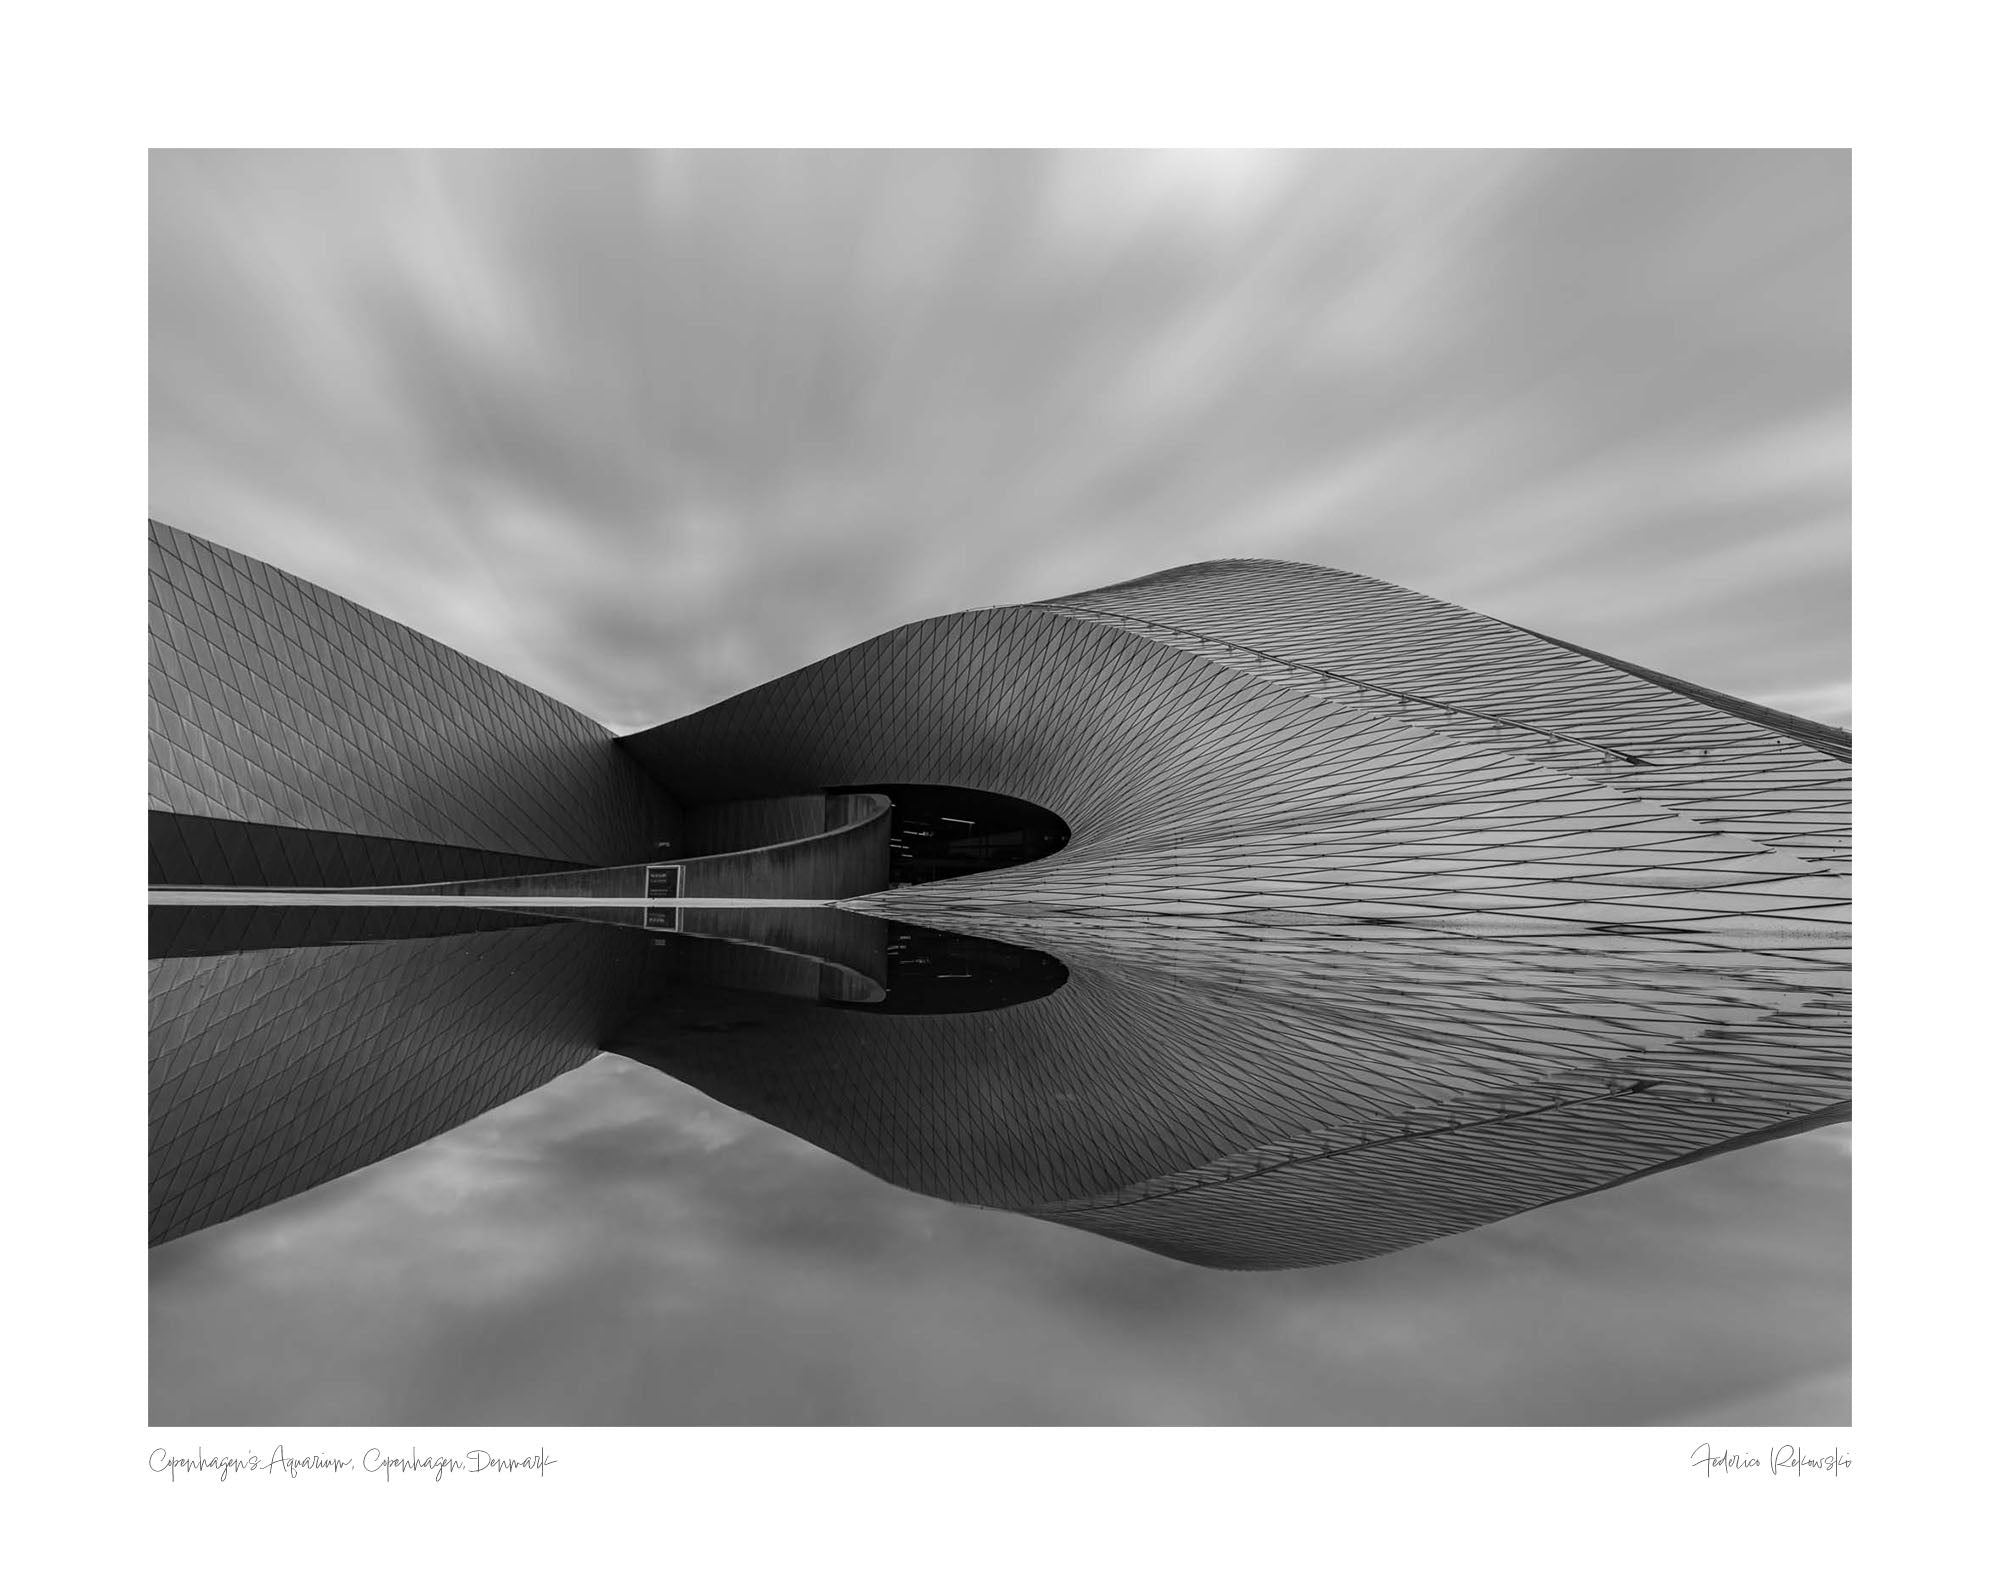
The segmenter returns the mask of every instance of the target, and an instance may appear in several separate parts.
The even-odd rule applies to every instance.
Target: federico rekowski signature
[[[1775,1445],[1762,1453],[1751,1451],[1719,1450],[1705,1441],[1693,1450],[1689,1459],[1690,1466],[1700,1470],[1705,1477],[1746,1473],[1793,1476],[1820,1475],[1836,1477],[1853,1467],[1853,1456],[1837,1446],[1816,1454],[1796,1444]]]

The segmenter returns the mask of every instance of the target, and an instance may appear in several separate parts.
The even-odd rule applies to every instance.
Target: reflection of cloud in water
[[[1692,1092],[1624,1134],[1685,1152],[1677,1121],[1732,1121],[1732,1107],[1816,1108],[1845,1087],[1840,1009],[1841,958],[1827,933],[1775,936],[1651,933],[1440,934],[1279,918],[1216,928],[1047,912],[1015,933],[1061,949],[1071,974],[1055,993],[995,1013],[888,1019],[796,998],[713,990],[636,937],[666,995],[619,1032],[673,1077],[606,1056],[421,1147],[154,1253],[155,1420],[348,1422],[996,1421],[1601,1422],[1750,1417],[1772,1422],[1839,1421],[1845,1413],[1847,1129],[1838,1127],[1718,1158],[1339,1268],[1256,1275],[1217,1274],[1031,1217],[963,1207],[899,1189],[676,1080],[683,1077],[910,1185],[1029,1210],[1107,1165],[1172,1170],[1174,1143],[1215,1146],[1318,1126],[1341,1148],[1386,1103],[1421,1110],[1443,1089],[1534,1088],[1576,1066]],[[1361,1185],[1237,1207],[1231,1228],[1339,1243],[1377,1193]],[[1482,1128],[1453,1167],[1425,1158],[1420,1182],[1485,1206],[1491,1149]],[[1536,1161],[1558,1197],[1595,1179],[1559,1147]],[[627,932],[559,925],[526,934],[550,944]],[[1612,1148],[1610,1174],[1630,1173],[1650,1156]],[[1199,1097],[1177,1115],[1176,1081]]]
[[[915,1197],[643,1068],[607,1056],[435,1142],[301,1197],[154,1252],[153,1421],[310,1423],[1075,1422],[1534,1423],[1735,1420],[1796,1424],[1846,1421],[1849,1136],[1841,1127],[1730,1155],[1368,1263],[1274,1275],[1217,1275],[1060,1227]]]

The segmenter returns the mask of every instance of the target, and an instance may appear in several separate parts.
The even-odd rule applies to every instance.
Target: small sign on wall
[[[645,911],[644,926],[649,929],[664,930],[680,930],[681,909],[677,906],[650,906],[656,902],[677,902],[680,895],[681,867],[677,864],[652,864],[647,866],[645,895],[649,905]]]

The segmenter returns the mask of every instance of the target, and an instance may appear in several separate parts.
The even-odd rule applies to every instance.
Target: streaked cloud
[[[679,714],[918,616],[1064,592],[1207,556],[1283,555],[1372,573],[1755,699],[1834,694],[1847,678],[1848,163],[1821,153],[811,154],[160,153],[153,168],[154,513],[351,594],[624,728]]]

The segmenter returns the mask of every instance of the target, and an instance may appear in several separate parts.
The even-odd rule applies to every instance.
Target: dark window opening
[[[1067,824],[1052,812],[1017,798],[977,790],[923,785],[867,785],[837,791],[882,793],[892,801],[890,878],[893,885],[918,884],[1009,867],[1045,857],[1063,848],[1071,837]]]

